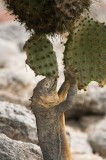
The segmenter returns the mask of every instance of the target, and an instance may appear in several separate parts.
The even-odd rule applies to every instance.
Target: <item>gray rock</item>
[[[7,101],[11,102],[25,105],[29,105],[29,98],[31,97],[34,86],[35,88],[36,81],[34,72],[25,64],[26,56],[26,54],[25,53],[21,54],[17,46],[11,42],[5,41],[7,40],[0,39],[0,100],[3,101]]]
[[[5,68],[15,68],[13,67],[14,65],[16,69],[16,67],[22,67],[23,65],[23,57],[20,53],[19,49],[16,44],[9,41],[7,41],[3,39],[2,40],[0,36],[0,69]]]
[[[79,120],[73,119],[68,120],[66,121],[66,125],[74,129],[75,130],[81,130],[82,128],[81,123],[80,125]]]
[[[26,143],[18,141],[12,140],[3,134],[0,134],[0,160],[43,160],[41,154],[41,152],[40,148],[36,145],[30,143]]]
[[[106,158],[106,117],[101,121],[97,124],[98,125],[93,126],[89,133],[88,139],[95,153],[96,152],[100,154],[100,155]]]
[[[81,131],[77,129],[78,130],[73,129],[68,126],[66,126],[66,130],[68,137],[68,139],[69,141],[72,154],[77,154],[75,153],[82,154],[91,154],[92,153],[92,149],[90,145],[89,144],[87,138],[88,140],[88,135],[86,133],[82,132]]]
[[[40,148],[36,145],[30,143],[26,143],[18,141],[12,140],[6,136],[2,134],[0,134],[0,160],[43,160]],[[91,154],[80,154],[76,153],[78,154],[72,154],[72,159],[75,160],[103,160],[100,156]]]
[[[6,102],[0,102],[0,133],[6,134],[9,137],[16,140],[20,140],[26,142],[38,143],[37,142],[37,137],[36,124],[34,115],[27,109],[23,106],[10,103]]]
[[[25,27],[20,24],[19,22],[9,21],[8,22],[2,23],[0,26],[0,38],[13,43],[17,44],[17,45],[22,52],[23,50],[23,46],[25,42],[29,37],[29,33],[27,31],[26,33]]]
[[[102,23],[106,22],[106,0],[102,0],[100,1],[95,1],[95,4],[94,2],[91,8],[90,6],[90,11],[92,14],[92,15],[95,19],[96,20],[97,20]]]
[[[83,116],[82,116],[78,119],[70,119],[66,121],[66,125],[67,125],[74,129],[75,130],[80,130],[84,132],[88,133],[88,132],[92,126],[96,124],[101,121],[104,117],[105,116],[99,115],[85,115]]]
[[[28,99],[29,99],[32,93],[33,87],[34,89],[34,84],[33,82],[34,76],[33,72],[29,69],[29,67],[25,65],[26,54],[19,54],[20,52],[16,45],[10,42],[8,42],[4,40],[0,39],[0,100],[12,102],[17,103],[24,104],[28,103]]]
[[[98,115],[87,115],[89,116],[85,115],[87,116],[82,116],[79,121],[80,126],[82,130],[88,132],[91,128],[93,126],[100,122],[104,117],[100,115],[96,116]]]
[[[73,102],[73,106],[70,111],[66,112],[66,117],[67,119],[72,118],[78,118],[82,116],[87,114],[92,115],[102,115],[106,114],[106,85],[104,88],[100,88],[96,83],[91,83],[88,88],[86,92],[82,91],[80,92],[79,90],[78,96],[77,94],[76,99],[74,103]]]
[[[34,83],[32,79],[30,79],[34,76],[30,77],[31,74],[29,74],[23,69],[17,69],[17,71],[16,71],[9,69],[3,69],[1,70],[0,71],[0,100],[3,101],[7,101],[20,104],[25,105],[29,105],[29,98],[31,97],[34,86]],[[29,73],[31,73],[30,71]]]
[[[72,160],[103,160],[103,158],[98,155],[92,154],[73,154],[72,156]]]

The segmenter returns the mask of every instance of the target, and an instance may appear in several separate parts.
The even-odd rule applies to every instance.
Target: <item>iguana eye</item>
[[[50,83],[49,82],[45,84],[45,87],[48,88],[50,87]]]

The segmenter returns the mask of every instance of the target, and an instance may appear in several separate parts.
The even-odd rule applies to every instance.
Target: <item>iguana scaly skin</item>
[[[65,81],[58,92],[56,92],[57,81],[54,77],[46,78],[40,81],[35,88],[33,92],[32,102],[31,106],[34,114],[36,118],[39,143],[40,146],[42,151],[44,160],[71,160],[71,158],[70,149],[67,141],[65,129],[64,114],[65,111],[71,108],[72,102],[74,98],[77,91],[77,84],[75,80],[72,76],[72,75],[68,73],[67,75],[67,72],[65,77],[66,77]]]

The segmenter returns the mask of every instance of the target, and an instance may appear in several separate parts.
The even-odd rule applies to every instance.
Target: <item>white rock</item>
[[[88,139],[88,135],[86,133],[79,131],[81,130],[76,130],[71,128],[68,126],[66,126],[66,131],[68,135],[68,139],[70,144],[70,147],[72,154],[77,154],[75,153],[82,154],[88,154],[92,153],[92,149],[87,140]]]
[[[0,102],[0,133],[4,133],[5,134],[9,137],[16,140],[20,140],[26,142],[30,142],[34,143],[36,142],[37,144],[37,134],[35,118],[33,114],[27,108],[23,106],[14,104],[7,102]]]
[[[94,126],[92,128],[89,132],[89,134],[88,138],[91,145],[95,153],[96,152],[100,154],[100,155],[106,158],[106,117]]]
[[[0,134],[0,160],[43,160],[41,155],[41,151],[39,147],[36,145],[29,143],[25,143],[20,141],[16,141],[9,138],[3,134]]]

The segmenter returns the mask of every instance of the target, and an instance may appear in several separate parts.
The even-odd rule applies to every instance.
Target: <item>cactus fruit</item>
[[[50,1],[52,0],[4,0],[5,3],[7,7],[13,14],[17,16],[17,18],[21,23],[25,23],[26,27],[26,29],[30,30],[34,30],[35,33],[38,34],[60,33],[62,33],[65,31],[69,31],[71,25],[75,19],[79,18],[79,17],[84,10],[89,8],[91,1],[92,0],[86,0],[86,3],[85,0],[54,0]]]
[[[103,82],[106,78],[106,25],[93,20],[93,19],[88,17],[86,18],[82,17],[80,20],[75,23],[74,29],[72,33],[70,33],[69,38],[65,45],[66,47],[64,54],[64,62],[66,67],[69,67],[75,74],[77,71],[79,78],[79,89],[85,88],[88,84],[89,82],[94,80],[98,82],[99,82],[99,84],[105,85],[106,83],[103,83]]]
[[[27,58],[26,62],[36,74],[37,75],[43,75],[48,77],[49,76],[58,76],[58,70],[56,56],[53,50],[53,47],[51,43],[46,37],[47,36],[37,37],[35,36],[37,35],[33,35],[26,43],[24,47],[25,50],[27,54]]]

